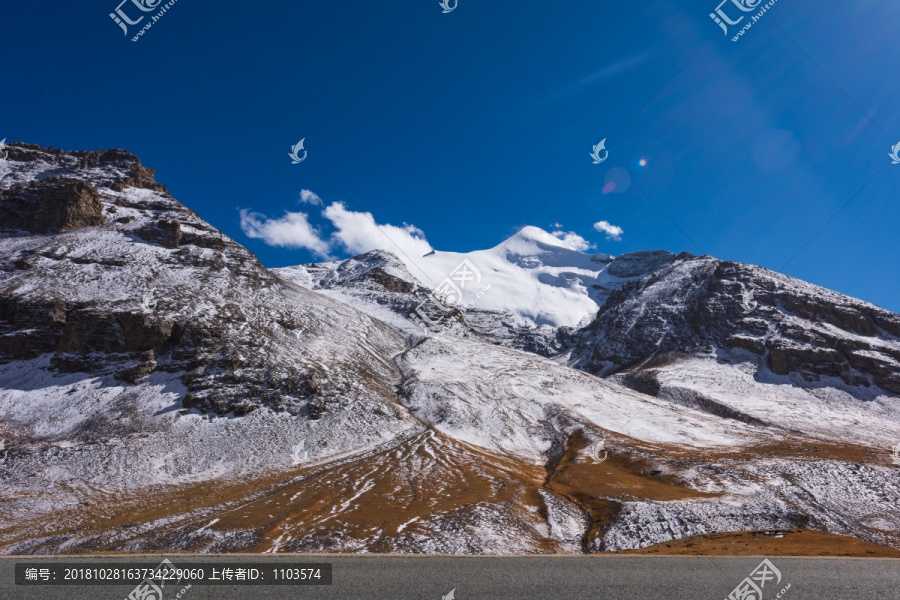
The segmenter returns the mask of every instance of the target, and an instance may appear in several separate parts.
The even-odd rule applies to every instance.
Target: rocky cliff
[[[637,281],[631,282],[612,293],[592,323],[578,334],[571,355],[572,365],[603,377],[626,369],[632,372],[646,368],[667,354],[718,354],[722,360],[742,358],[777,376],[793,377],[799,385],[840,385],[900,396],[900,316],[870,304],[762,268],[705,257],[681,256],[674,262]]]

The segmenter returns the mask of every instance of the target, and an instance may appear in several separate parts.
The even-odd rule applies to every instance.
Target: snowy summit
[[[401,254],[397,257],[420,283],[429,288],[436,288],[466,261],[474,268],[473,276],[463,281],[453,279],[463,294],[462,303],[469,303],[482,310],[504,312],[517,317],[520,325],[532,327],[547,325],[555,328],[583,326],[592,319],[611,291],[673,260],[675,255],[666,251],[652,251],[627,254],[617,259],[605,253],[589,254],[573,249],[562,240],[537,227],[526,226],[513,236],[492,248],[465,253],[436,251],[420,258]],[[321,264],[335,268],[345,261]]]

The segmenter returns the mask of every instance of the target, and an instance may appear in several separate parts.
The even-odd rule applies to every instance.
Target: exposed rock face
[[[0,325],[3,333],[0,337],[0,360],[26,359],[35,357],[41,354],[55,351],[65,329],[66,321],[66,303],[61,299],[51,299],[34,300],[17,297],[11,294],[1,294],[0,299]]]
[[[625,254],[617,257],[612,261],[608,269],[608,272],[618,277],[629,278],[644,275],[653,272],[674,261],[676,257],[673,253],[663,250],[652,250]]]
[[[155,223],[138,229],[134,234],[147,241],[158,243],[167,248],[177,248],[181,243],[182,235],[180,223],[176,221],[163,219]]]
[[[100,176],[104,185],[116,191],[121,191],[128,187],[152,190],[168,196],[165,186],[156,182],[154,171],[143,166],[138,157],[122,149],[116,149],[93,151],[67,151],[28,144],[15,143],[7,145],[8,155],[7,160],[11,163],[17,163],[7,177],[14,183],[20,181],[29,181],[33,172],[29,167],[49,166],[50,168],[42,172],[42,176],[74,175],[76,179],[89,179],[95,176]]]
[[[0,190],[0,223],[6,228],[22,230],[31,233],[44,233],[59,232],[83,227],[100,225],[105,221],[98,192],[91,184],[62,176],[33,181],[8,189]]]
[[[149,350],[140,356],[140,362],[116,374],[116,378],[135,384],[152,373],[156,369],[157,365],[153,351]]]
[[[757,267],[684,254],[669,265],[640,280],[629,283],[611,294],[593,322],[577,335],[571,356],[573,364],[587,371],[606,376],[630,367],[640,368],[646,360],[669,353],[685,354],[744,351],[776,375],[797,375],[807,382],[818,382],[824,377],[836,378],[849,386],[876,386],[898,396],[900,388],[900,316],[861,301]],[[753,298],[743,295],[752,290]]]

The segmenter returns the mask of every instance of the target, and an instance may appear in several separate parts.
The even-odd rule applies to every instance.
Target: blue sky
[[[262,226],[289,213],[302,213],[331,256],[343,258],[367,239],[353,239],[353,211],[367,211],[390,232],[420,231],[437,250],[464,251],[494,246],[525,224],[575,233],[610,254],[661,248],[757,264],[899,311],[900,165],[892,165],[887,153],[900,139],[900,55],[895,49],[900,27],[900,6],[893,0],[822,3],[780,0],[735,43],[709,17],[717,1],[615,3],[460,0],[455,11],[443,15],[437,1],[264,3],[179,0],[134,44],[109,17],[118,1],[85,2],[6,3],[0,23],[4,61],[0,138],[68,149],[124,148],[137,154],[177,198],[274,267],[318,260],[324,250],[272,246],[241,231],[241,208]],[[595,166],[587,154],[604,137],[610,158]],[[303,137],[308,159],[293,166],[287,153]],[[592,227],[601,220],[623,229],[619,242]],[[625,172],[632,180],[626,189],[610,189],[609,180]],[[323,205],[300,201],[303,188],[319,195]],[[324,207],[342,201],[347,209],[323,218]],[[741,14],[730,1],[723,9],[734,19]],[[134,20],[140,14],[129,1],[123,8]]]

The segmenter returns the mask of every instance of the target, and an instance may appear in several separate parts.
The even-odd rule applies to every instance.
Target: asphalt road
[[[318,599],[441,600],[453,589],[455,600],[521,599],[526,600],[724,600],[746,578],[754,572],[765,557],[714,558],[708,557],[620,556],[440,557],[305,555],[201,557],[168,555],[172,564],[199,563],[218,568],[246,563],[263,563],[272,568],[293,563],[332,563],[333,582],[330,586],[266,585],[218,585],[166,586],[162,600],[272,600]],[[762,597],[748,596],[743,600],[883,600],[900,598],[900,559],[768,558],[782,578],[765,580]],[[81,567],[100,564],[139,563],[155,568],[164,557],[122,556],[112,558],[0,557],[0,600],[125,600],[135,585],[15,585],[14,564],[46,565],[65,562]]]

